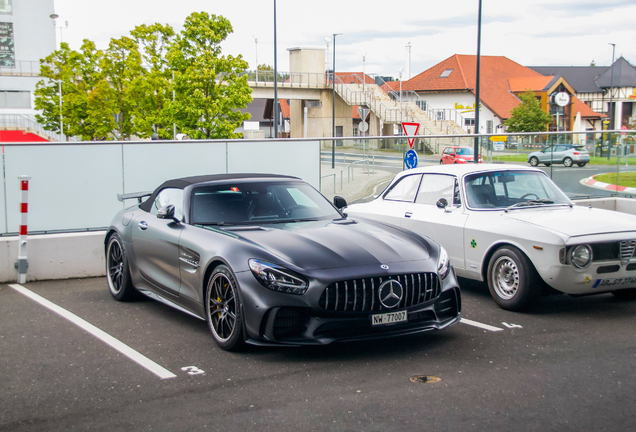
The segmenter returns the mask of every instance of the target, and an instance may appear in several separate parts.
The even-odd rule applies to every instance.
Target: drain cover
[[[441,381],[441,378],[433,376],[421,375],[418,375],[410,377],[410,381],[416,383],[428,383],[437,382]]]

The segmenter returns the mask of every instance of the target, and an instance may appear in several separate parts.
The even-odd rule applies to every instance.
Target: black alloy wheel
[[[128,301],[133,300],[139,297],[139,293],[133,286],[129,268],[128,258],[121,239],[118,234],[113,234],[108,241],[106,251],[106,274],[110,293],[117,301]]]
[[[222,265],[216,268],[209,279],[206,292],[206,318],[210,330],[217,344],[223,349],[229,351],[237,350],[244,345],[243,330],[242,310],[238,293],[238,285],[231,271],[227,266]]]

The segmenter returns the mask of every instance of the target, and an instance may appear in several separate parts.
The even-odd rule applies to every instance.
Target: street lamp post
[[[407,79],[410,79],[411,77],[411,44],[409,41],[406,46],[406,50],[408,51],[408,64],[407,75]]]
[[[333,47],[332,80],[332,169],[336,168],[335,167],[335,129],[336,131],[335,122],[335,78],[336,64],[335,59],[336,45],[335,41],[337,36],[343,33],[337,33],[333,35]]]
[[[59,80],[53,80],[54,83],[55,81],[58,85],[59,101],[59,108],[60,136],[61,134],[60,142],[64,142],[65,141],[63,128],[63,124],[62,103],[62,80],[58,79]]]
[[[278,139],[278,104],[277,81],[277,41],[276,18],[276,0],[274,0],[274,97],[275,95],[274,105],[273,109],[275,122],[274,124],[275,138]]]
[[[255,50],[256,68],[256,82],[258,82],[258,44],[258,39],[252,35],[254,37],[255,43]]]
[[[399,100],[400,122],[400,134],[401,136],[403,130],[402,119],[402,74],[404,70],[404,68],[402,68],[398,70],[400,86],[399,95]],[[405,169],[405,164],[404,160],[405,152],[405,146],[403,149],[403,169]]]
[[[609,105],[610,117],[610,122],[609,129],[611,130],[616,128],[614,116],[615,110],[613,106],[613,83],[615,55],[615,43],[609,43],[613,48],[611,72],[610,101]],[[610,153],[611,133],[609,137],[607,158],[610,159]],[[618,159],[618,153],[617,156]]]
[[[474,140],[474,162],[476,165],[479,161],[479,137],[477,136],[479,133],[479,123],[480,101],[480,60],[481,26],[482,4],[482,0],[479,0],[478,15],[478,27],[477,46],[476,69],[476,77],[475,120],[474,132],[476,136]]]

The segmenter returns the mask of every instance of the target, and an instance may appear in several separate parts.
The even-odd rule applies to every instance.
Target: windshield
[[[474,174],[466,176],[464,180],[468,206],[477,209],[505,209],[511,206],[528,205],[563,204],[571,204],[571,202],[563,192],[544,174],[540,172],[518,171],[500,171]]]
[[[459,147],[461,148],[456,148],[456,154],[459,155],[466,156],[470,156],[474,155],[474,150],[473,148],[463,147]]]
[[[322,219],[333,219],[342,217],[326,198],[308,184],[300,181],[288,181],[267,183],[251,182],[237,182],[228,184],[199,187],[193,190],[191,202],[192,214],[191,219],[193,224],[214,225],[258,224]]]

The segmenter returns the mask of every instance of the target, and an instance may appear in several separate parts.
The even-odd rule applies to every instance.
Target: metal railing
[[[279,71],[277,78],[277,85],[281,87],[316,88],[328,88],[327,79],[325,73],[284,72]],[[247,75],[249,85],[257,87],[273,87],[274,83],[274,71],[260,71],[248,70],[238,75],[243,76]]]
[[[43,126],[32,116],[24,114],[0,114],[0,128],[7,130],[24,130],[41,136],[49,140],[56,141],[62,141],[62,136],[58,133],[51,131],[45,130]]]
[[[0,66],[0,75],[9,76],[40,76],[40,61],[19,61],[13,66]]]

